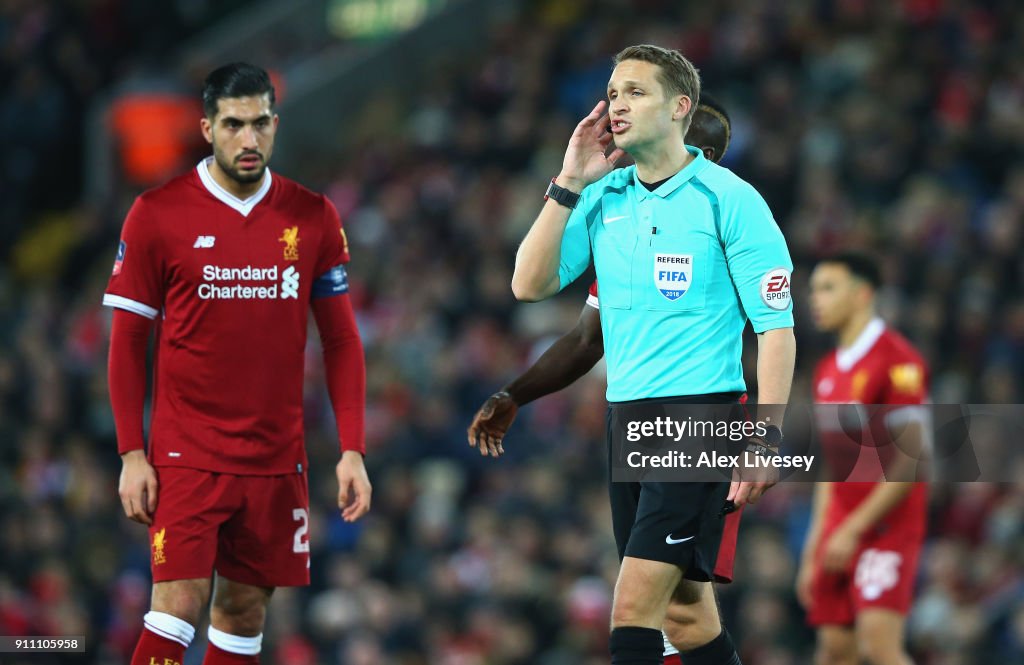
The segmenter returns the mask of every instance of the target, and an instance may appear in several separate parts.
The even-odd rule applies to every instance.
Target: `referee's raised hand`
[[[563,166],[557,182],[561,186],[578,193],[585,187],[603,177],[612,171],[617,161],[626,154],[622,149],[616,148],[609,153],[607,151],[613,140],[613,134],[609,132],[609,117],[605,110],[608,102],[601,100],[594,108],[576,127],[570,140],[563,161]]]

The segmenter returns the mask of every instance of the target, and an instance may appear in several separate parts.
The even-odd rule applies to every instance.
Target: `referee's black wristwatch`
[[[544,197],[546,202],[549,198],[562,205],[570,209],[574,209],[578,203],[581,195],[570,190],[557,185],[555,181],[557,178],[552,178]]]
[[[766,425],[764,437],[752,437],[749,442],[745,450],[754,454],[775,456],[779,455],[779,449],[784,439],[781,429],[776,425]]]

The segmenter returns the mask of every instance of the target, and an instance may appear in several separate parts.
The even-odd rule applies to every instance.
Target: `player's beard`
[[[214,150],[214,156],[221,170],[232,179],[240,184],[250,184],[261,181],[267,167],[265,158],[262,154],[254,152],[242,153],[233,161],[228,160],[220,150]],[[241,171],[237,163],[242,157],[256,154],[260,159],[261,163],[260,167],[252,171]]]

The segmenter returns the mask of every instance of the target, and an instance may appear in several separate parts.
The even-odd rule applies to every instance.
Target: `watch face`
[[[773,447],[777,447],[782,443],[783,437],[781,430],[775,426],[770,426],[766,428],[765,439],[766,443]]]

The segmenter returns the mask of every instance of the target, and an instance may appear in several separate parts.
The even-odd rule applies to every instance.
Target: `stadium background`
[[[230,56],[274,69],[283,113],[274,168],[330,195],[345,219],[352,248],[352,291],[368,356],[368,464],[375,489],[373,513],[355,526],[341,523],[334,508],[336,448],[314,333],[307,353],[307,431],[311,459],[313,586],[274,595],[263,662],[294,665],[311,663],[481,665],[605,663],[606,625],[616,566],[602,473],[603,377],[600,372],[520,413],[501,460],[483,460],[466,445],[465,429],[479,404],[573,324],[584,299],[584,280],[548,304],[518,305],[509,288],[515,248],[537,210],[545,181],[557,171],[570,129],[603,93],[612,54],[629,43],[652,42],[681,48],[701,69],[705,88],[724,101],[733,118],[733,142],[724,162],[762,191],[787,236],[797,269],[794,278],[799,354],[794,397],[810,395],[808,374],[830,341],[809,329],[805,283],[814,258],[839,247],[867,248],[882,258],[888,285],[881,297],[886,316],[918,345],[932,365],[934,402],[1020,403],[1024,371],[1024,272],[1021,259],[1024,204],[1024,10],[1013,0],[826,0],[683,3],[652,0],[482,2],[477,0],[320,0],[289,3],[6,0],[0,3],[0,249],[0,634],[86,635],[85,656],[0,656],[3,663],[126,663],[148,602],[148,546],[144,528],[124,518],[115,492],[119,468],[104,376],[109,313],[99,306],[125,210],[140,190],[194,164],[199,155],[198,88],[204,73]],[[968,484],[935,488],[909,638],[917,662],[939,665],[1024,662],[1024,483]],[[720,588],[722,609],[747,665],[808,663],[813,641],[792,593],[795,565],[808,516],[808,486],[778,486],[744,518],[735,584]],[[199,663],[203,637],[185,661]]]

